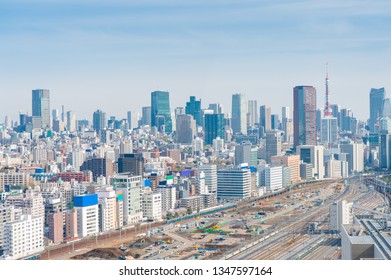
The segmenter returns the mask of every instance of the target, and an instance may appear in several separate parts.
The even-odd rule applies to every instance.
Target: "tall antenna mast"
[[[327,117],[331,117],[332,115],[332,114],[329,101],[329,86],[328,69],[328,63],[326,63],[326,76],[325,83],[326,87],[325,98],[325,105],[324,116]]]

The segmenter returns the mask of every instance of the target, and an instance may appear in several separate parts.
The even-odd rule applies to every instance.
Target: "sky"
[[[326,61],[329,65],[330,91],[330,101],[352,110],[355,116],[364,121],[369,117],[369,89],[383,87],[391,93],[391,1],[385,0],[335,0],[323,1],[301,0],[270,1],[260,0],[167,0],[163,1],[151,0],[136,1],[126,0],[0,0],[0,124],[8,114],[13,120],[17,120],[19,111],[31,113],[31,89],[48,88],[51,94],[51,107],[75,111],[78,119],[86,118],[91,119],[93,111],[100,109],[119,118],[125,118],[127,111],[141,111],[141,106],[150,106],[150,91],[167,89],[170,93],[172,111],[175,107],[184,106],[191,94],[202,100],[202,107],[218,102],[223,103],[225,113],[230,113],[232,93],[244,93],[247,99],[256,99],[259,105],[270,105],[273,113],[281,114],[281,106],[292,106],[294,85],[311,85],[317,87],[317,107],[324,107]]]

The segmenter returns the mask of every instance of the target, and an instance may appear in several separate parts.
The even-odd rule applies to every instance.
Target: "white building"
[[[27,173],[0,173],[0,192],[4,192],[4,188],[6,185],[13,186],[25,186],[25,187],[29,186],[34,183],[34,179]]]
[[[341,149],[341,153],[347,153],[348,155],[347,162],[348,160],[348,165],[349,173],[362,172],[364,169],[364,144],[362,143],[354,143],[350,142],[352,143],[341,143],[340,147]]]
[[[78,236],[80,237],[93,236],[99,233],[99,221],[98,198],[98,194],[92,194],[88,195],[76,196],[74,198],[74,208],[77,213],[77,222]]]
[[[232,169],[222,169],[217,171],[218,184],[217,191],[217,197],[220,199],[240,199],[247,198],[251,196],[251,176],[250,169],[246,168],[234,168]]]
[[[44,217],[33,217],[30,215],[22,215],[20,220],[6,223],[4,227],[4,255],[12,259],[17,259],[25,257],[30,255],[35,254],[44,250],[44,236],[43,227]]]
[[[324,147],[322,146],[306,145],[300,145],[302,146],[297,146],[297,154],[300,155],[300,160],[301,160],[305,163],[311,164],[313,168],[313,175],[315,178],[320,180],[324,178],[325,169],[324,166]]]
[[[161,194],[162,208],[162,212],[167,212],[172,210],[176,208],[176,188],[173,186],[160,185],[157,189],[157,191]]]
[[[341,231],[342,227],[342,225],[348,224],[352,224],[353,222],[353,203],[348,203],[348,202],[344,200],[333,204],[330,207],[330,230],[336,230]]]
[[[221,137],[216,137],[218,138],[213,139],[213,148],[218,155],[224,151],[225,150],[224,139],[219,138]]]
[[[283,188],[282,181],[282,166],[265,166],[264,171],[264,187],[265,185],[267,191],[274,192],[279,190]]]
[[[199,195],[208,194],[208,188],[205,183],[205,173],[202,171],[197,174],[196,185],[196,193]]]
[[[153,192],[149,189],[144,192],[143,197],[142,209],[143,211],[143,216],[150,220],[152,220],[157,221],[162,219],[162,194]]]
[[[198,172],[203,172],[205,176],[205,184],[208,188],[208,192],[211,193],[216,193],[217,191],[217,166],[215,165],[205,164],[207,165],[200,165],[198,168]]]
[[[124,224],[131,225],[139,222],[142,218],[142,194],[143,182],[141,176],[133,176],[128,173],[117,174],[113,179],[113,185],[116,190],[121,190],[123,195],[123,211]]]

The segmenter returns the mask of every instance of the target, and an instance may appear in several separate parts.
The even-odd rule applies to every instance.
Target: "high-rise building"
[[[245,163],[252,166],[256,166],[257,164],[257,159],[255,156],[255,160],[252,151],[252,144],[249,142],[245,142],[235,147],[235,165],[240,165],[243,163]]]
[[[29,215],[23,215],[20,219],[12,222],[6,223],[4,226],[4,255],[5,255],[12,259],[16,259],[28,256],[29,255],[35,254],[44,250],[44,236],[43,217],[36,217]]]
[[[201,126],[202,125],[201,106],[201,100],[199,100],[197,101],[195,96],[190,96],[190,100],[191,101],[187,102],[186,101],[185,114],[192,115],[195,121],[197,126]]]
[[[150,190],[146,190],[143,194],[143,201],[142,205],[143,217],[152,220],[158,221],[162,219],[162,195],[161,193],[153,192],[149,189]]]
[[[97,191],[98,197],[99,222],[99,228],[100,232],[104,232],[108,231],[113,230],[117,227],[118,222],[117,211],[117,202],[116,200],[117,196],[115,192],[111,186],[107,186]]]
[[[264,136],[266,132],[267,131],[271,129],[271,108],[265,105],[264,105],[260,106],[259,126],[260,128],[261,137],[265,137]]]
[[[378,132],[376,128],[376,126],[378,118],[382,117],[383,113],[382,114],[384,100],[385,96],[385,90],[384,88],[380,88],[378,89],[372,88],[370,92],[370,117],[369,122],[370,132]]]
[[[193,117],[193,116],[188,114],[186,115],[178,115],[176,121],[176,142],[182,144],[192,144],[192,142],[196,134],[196,122]]]
[[[265,166],[265,167],[262,171],[262,175],[264,175],[264,179],[262,180],[264,183],[264,188],[265,186],[267,191],[274,192],[278,190],[282,189],[283,185],[282,184],[282,166]]]
[[[128,111],[127,113],[127,117],[128,129],[134,129],[138,127],[139,116],[137,112]]]
[[[133,175],[134,176],[143,176],[144,162],[143,154],[139,153],[140,154],[136,154],[132,153],[134,154],[120,154],[119,158],[118,159],[118,172],[121,173],[129,173]]]
[[[74,196],[74,207],[77,213],[77,222],[78,236],[81,237],[93,236],[99,233],[99,224],[98,201],[98,194],[90,194],[86,195]]]
[[[209,104],[208,108],[209,110],[213,110],[213,113],[216,114],[223,114],[224,112],[223,113],[223,108],[222,104],[216,103],[212,104]]]
[[[101,130],[105,129],[106,127],[106,113],[102,112],[101,110],[97,110],[97,111],[93,113],[93,127],[97,134],[100,134]]]
[[[311,86],[296,86],[293,91],[294,97],[294,147],[301,145],[317,145],[316,120],[316,89]]]
[[[271,162],[271,157],[273,156],[277,156],[281,155],[282,151],[281,146],[281,132],[277,130],[270,130],[266,132],[266,162],[269,163]]]
[[[115,190],[121,190],[123,195],[123,212],[124,224],[131,225],[139,222],[142,218],[142,210],[141,206],[142,200],[142,191],[143,185],[141,176],[133,176],[128,173],[117,174],[113,179],[113,185]]]
[[[212,145],[214,139],[215,139],[220,136],[220,139],[224,139],[225,135],[225,125],[224,114],[207,114],[205,115],[204,124],[204,129],[205,133],[204,136],[205,144],[208,145]]]
[[[171,116],[170,105],[169,92],[163,91],[155,91],[151,93],[151,125],[158,127],[159,131],[161,128],[161,126],[164,126],[165,132],[169,134],[172,132],[172,120]]]
[[[346,153],[347,155],[349,174],[351,174],[355,172],[362,172],[364,169],[364,144],[362,143],[346,142],[341,142],[340,147],[341,153]]]
[[[91,171],[93,176],[93,180],[96,182],[99,176],[109,177],[113,176],[114,172],[114,165],[112,160],[107,158],[91,158],[87,160],[80,166],[80,171],[84,171],[89,170]]]
[[[290,119],[290,107],[286,106],[285,106],[283,107],[282,108],[282,120],[286,119]]]
[[[143,125],[147,125],[151,126],[151,107],[149,106],[145,106],[147,107],[142,107],[142,115],[141,124]]]
[[[391,168],[391,135],[387,132],[382,132],[379,136],[379,166],[380,168],[389,169]]]
[[[233,169],[221,169],[217,171],[218,184],[217,191],[217,197],[220,199],[241,199],[250,197],[251,193],[251,174],[250,169],[246,168],[235,168]]]
[[[217,191],[217,165],[205,164],[204,165],[200,165],[198,168],[198,172],[203,172],[205,177],[204,176],[205,184],[208,188],[208,193],[216,193]]]
[[[49,90],[45,89],[37,89],[32,91],[32,116],[35,117],[39,117],[41,121],[41,126],[42,128],[46,128],[51,127],[50,116],[50,94]]]
[[[73,111],[68,111],[67,114],[67,130],[71,132],[76,132],[77,128],[77,126],[76,113]]]
[[[233,94],[232,97],[232,127],[233,133],[243,134],[246,135],[247,133],[247,105],[244,94]]]
[[[271,129],[277,130],[278,128],[279,130],[280,124],[279,118],[278,114],[272,114],[271,117]]]
[[[390,98],[385,98],[383,104],[382,113],[382,117],[390,117],[391,119],[391,103]]]
[[[248,103],[248,125],[252,127],[259,121],[258,115],[258,111],[257,100],[249,100]]]
[[[324,162],[324,146],[306,145],[301,145],[303,146],[298,146],[296,147],[297,151],[297,154],[300,155],[300,158],[304,163],[311,164],[313,169],[312,175],[313,173],[314,177],[320,180],[324,178],[325,171]]]
[[[337,118],[333,117],[325,117],[321,119],[321,127],[320,132],[321,130],[320,137],[321,135],[320,141],[321,143],[327,145],[332,144],[337,141],[338,135],[338,122]]]

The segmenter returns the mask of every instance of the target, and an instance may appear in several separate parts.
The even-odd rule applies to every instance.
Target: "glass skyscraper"
[[[207,114],[203,117],[205,118],[204,124],[205,122],[205,126],[204,128],[205,132],[204,139],[204,143],[207,145],[211,145],[213,144],[213,140],[220,136],[221,140],[225,138],[225,123],[224,114]]]
[[[301,145],[317,145],[316,117],[316,89],[311,86],[296,86],[293,91],[294,95],[294,147]]]
[[[372,88],[370,92],[370,117],[369,122],[370,132],[377,132],[376,125],[378,118],[382,117],[383,104],[385,96],[385,90],[384,88],[380,88],[378,89]]]
[[[244,94],[233,94],[232,97],[232,127],[233,133],[240,133],[244,135],[248,134],[247,133],[247,105]]]
[[[106,126],[106,114],[100,110],[97,110],[97,111],[93,113],[93,127],[96,132],[97,133],[99,134],[101,130],[103,130]]]
[[[192,115],[198,126],[201,126],[202,124],[201,104],[201,100],[197,101],[195,96],[190,96],[190,101],[188,102],[186,102],[185,113],[189,115]]]
[[[41,120],[41,127],[44,128],[51,127],[50,118],[50,94],[49,90],[45,89],[37,89],[32,91],[32,116],[35,117],[39,117]]]
[[[151,93],[151,125],[160,128],[163,124],[165,127],[165,132],[168,134],[172,132],[172,121],[170,107],[169,92],[161,91],[155,91]]]

